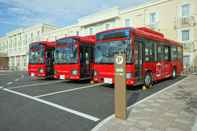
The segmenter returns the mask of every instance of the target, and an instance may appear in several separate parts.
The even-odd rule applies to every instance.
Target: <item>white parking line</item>
[[[19,81],[18,77],[17,79],[13,80],[16,82]]]
[[[1,89],[4,87],[0,86],[0,90]]]
[[[18,92],[8,89],[2,89],[5,91],[15,94],[19,95],[32,100],[45,104],[58,109],[68,112],[75,115],[79,116],[83,118],[85,118],[95,122],[99,121],[100,119],[96,117],[92,116],[88,114],[83,113],[69,108],[56,104],[48,101],[33,97],[29,95],[28,95]]]
[[[13,84],[13,82],[8,82],[7,85],[9,85]]]
[[[0,74],[0,76],[6,76],[8,74]]]
[[[14,87],[10,87],[9,89],[15,89],[27,87],[32,87],[45,85],[59,83],[64,82],[59,80],[57,81],[48,82],[40,83],[30,84],[26,85],[22,85]]]
[[[71,92],[73,91],[85,89],[97,86],[103,85],[103,83],[97,83],[99,84],[95,84],[87,86],[81,87],[70,89],[60,91],[56,92],[49,93],[41,95],[34,96],[34,97],[39,98],[47,96],[56,95],[57,94]]]

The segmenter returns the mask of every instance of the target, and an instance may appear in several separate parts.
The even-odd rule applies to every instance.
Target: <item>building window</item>
[[[79,35],[79,31],[76,31],[76,35]]]
[[[181,33],[181,37],[182,39],[180,40],[185,41],[189,41],[190,39],[190,30],[182,30]]]
[[[27,63],[26,58],[26,56],[23,56],[23,63],[24,65],[23,66],[25,67]]]
[[[187,55],[183,56],[183,64],[185,68],[187,68],[191,66],[190,62],[191,60],[191,59],[190,55]]]
[[[32,42],[33,40],[33,33],[31,33],[31,38],[30,38]]]
[[[129,19],[125,19],[125,26],[127,27],[131,26],[131,20]]]
[[[92,35],[93,33],[93,28],[91,28],[93,27],[89,28],[89,34]]]
[[[151,13],[150,16],[150,24],[152,24],[156,23],[156,13],[154,12],[155,13]]]
[[[156,25],[159,20],[159,13],[157,12],[153,12],[149,14],[149,24],[152,25]]]
[[[40,31],[37,31],[37,40],[39,40],[40,36]]]
[[[181,6],[181,16],[184,17],[189,17],[190,15],[190,5],[189,4],[185,4]]]
[[[105,28],[107,31],[110,27],[110,24],[105,24]]]

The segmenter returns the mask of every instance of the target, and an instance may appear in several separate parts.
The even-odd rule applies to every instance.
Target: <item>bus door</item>
[[[90,65],[92,61],[93,51],[93,47],[92,47],[89,45],[80,45],[80,73],[82,78],[86,77],[90,77],[91,73],[91,69]]]
[[[142,80],[142,75],[143,61],[142,57],[143,53],[142,55],[143,45],[143,41],[139,39],[136,39],[134,42],[134,55],[135,63],[134,61],[135,65],[135,75],[138,82]]]
[[[165,75],[165,72],[164,63],[165,65],[164,60],[164,46],[160,45],[158,45],[157,48],[157,56],[156,71],[156,79],[159,80],[163,79]]]
[[[47,49],[46,54],[46,64],[47,72],[47,76],[50,77],[53,75],[53,62],[54,58],[53,57],[53,53],[54,49]]]
[[[171,75],[171,68],[170,55],[170,47],[168,46],[164,46],[164,78],[170,77]]]

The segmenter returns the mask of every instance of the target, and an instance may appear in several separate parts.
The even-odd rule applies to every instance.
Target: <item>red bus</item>
[[[55,43],[53,42],[43,41],[39,41],[41,42],[35,42],[31,44],[30,43],[29,52],[29,59],[28,70],[28,74],[32,77],[36,79],[38,78],[41,79],[53,78],[53,63],[54,57],[53,59],[53,54],[55,47]]]
[[[56,46],[54,54],[54,63],[55,61],[54,68],[54,78],[58,79],[79,80],[84,79],[88,79],[92,78],[93,74],[92,66],[93,64],[94,55],[93,51],[94,51],[95,40],[95,36],[69,36],[71,37],[66,37],[56,40]]]
[[[181,45],[177,42],[170,40],[166,39],[163,34],[157,32],[145,27],[137,28],[126,28],[120,28],[104,31],[96,34],[95,57],[94,72],[94,76],[93,78],[95,82],[102,82],[112,84],[114,83],[114,54],[121,53],[126,53],[126,81],[127,85],[133,85],[143,84],[148,87],[152,86],[153,81],[158,81],[167,78],[171,77],[175,78],[178,75],[180,75],[183,69],[183,50]]]

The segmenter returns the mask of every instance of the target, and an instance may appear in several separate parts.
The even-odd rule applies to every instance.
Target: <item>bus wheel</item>
[[[172,78],[175,79],[177,75],[176,68],[173,68],[172,73]]]
[[[151,73],[146,73],[145,77],[144,78],[144,83],[145,87],[150,88],[152,87],[153,82]]]

